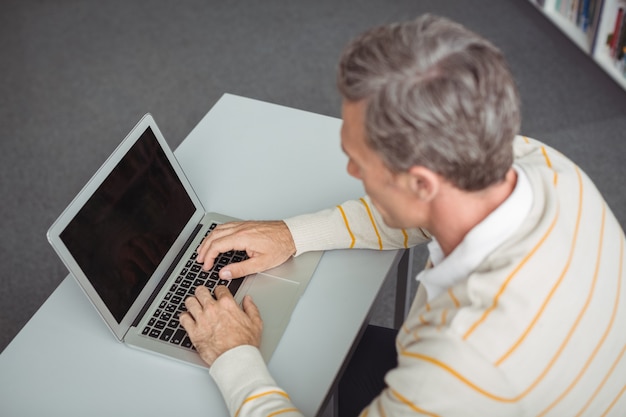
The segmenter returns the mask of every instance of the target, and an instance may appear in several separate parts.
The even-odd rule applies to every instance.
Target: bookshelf
[[[528,0],[534,5],[575,44],[586,53],[626,91],[626,54],[624,50],[626,46],[626,0]],[[611,35],[615,40],[610,40]]]
[[[598,33],[596,39],[593,57],[595,61],[626,90],[626,56],[624,49],[626,46],[626,0],[605,0],[604,9],[598,27]],[[616,39],[611,45],[608,41],[610,35]],[[624,13],[619,13],[621,9]],[[621,52],[617,53],[620,48]]]

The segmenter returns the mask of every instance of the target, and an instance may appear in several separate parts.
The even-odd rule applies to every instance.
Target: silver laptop
[[[237,220],[222,214],[206,212],[150,114],[146,114],[48,230],[48,240],[118,340],[132,346],[201,366],[205,366],[178,320],[178,316],[184,309],[184,300],[201,284],[213,289],[217,285],[227,285],[239,304],[246,294],[250,294],[259,308],[264,324],[261,352],[265,360],[269,360],[287,326],[291,314],[314,272],[321,256],[320,252],[307,253],[269,271],[230,281],[220,281],[217,272],[224,264],[245,260],[246,253],[234,252],[222,254],[211,271],[203,271],[195,259],[197,247],[217,224]],[[226,177],[205,179],[209,181],[229,181]]]

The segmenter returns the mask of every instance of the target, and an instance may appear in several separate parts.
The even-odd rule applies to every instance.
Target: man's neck
[[[481,222],[510,196],[517,184],[517,173],[511,168],[507,173],[504,180],[483,190],[470,192],[462,191],[448,183],[433,202],[432,210],[431,227],[427,229],[435,236],[445,256],[449,255],[461,242],[469,231]]]

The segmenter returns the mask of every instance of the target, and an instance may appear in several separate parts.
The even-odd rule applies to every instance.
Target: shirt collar
[[[446,258],[434,236],[428,247],[433,267],[420,272],[416,278],[426,289],[429,301],[435,298],[452,286],[468,278],[472,271],[476,269],[484,259],[514,233],[520,226],[531,209],[533,198],[530,182],[522,169],[514,165],[517,176],[516,186],[510,196],[499,206],[469,232],[458,246]]]

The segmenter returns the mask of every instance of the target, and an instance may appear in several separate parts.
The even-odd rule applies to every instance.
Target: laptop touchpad
[[[293,307],[297,300],[298,288],[300,284],[296,282],[283,279],[261,273],[258,273],[253,279],[251,286],[247,294],[251,296],[254,302],[259,309],[264,325],[264,330],[269,330],[277,328],[282,329],[289,320]]]

